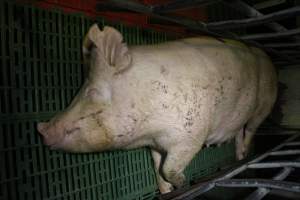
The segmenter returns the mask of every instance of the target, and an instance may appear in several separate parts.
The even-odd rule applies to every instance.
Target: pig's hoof
[[[159,184],[159,189],[161,194],[163,194],[171,192],[173,189],[174,191],[174,189],[171,183],[165,181],[161,181]]]
[[[236,156],[238,160],[241,160],[245,158],[247,154],[246,150],[244,149],[246,148],[239,148],[241,149],[237,149],[236,152]]]
[[[183,173],[169,172],[166,178],[167,178],[167,180],[171,183],[177,188],[179,188],[184,185],[185,181],[185,175]]]

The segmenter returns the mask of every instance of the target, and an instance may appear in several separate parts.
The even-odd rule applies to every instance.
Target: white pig
[[[277,77],[273,66],[269,58],[262,50],[247,46],[239,42],[230,40],[219,40],[209,37],[202,37],[183,39],[155,45],[128,46],[122,42],[123,36],[112,27],[104,27],[102,32],[95,23],[89,30],[83,41],[83,52],[85,61],[89,68],[89,74],[81,89],[68,108],[46,123],[39,123],[37,128],[43,137],[44,143],[54,149],[59,149],[71,152],[97,152],[115,149],[130,149],[146,146],[151,148],[156,170],[159,188],[162,193],[170,192],[173,186],[179,187],[183,184],[185,179],[183,171],[197,152],[206,144],[219,144],[236,137],[237,156],[240,160],[246,155],[251,139],[257,128],[270,112],[275,101],[277,93]]]

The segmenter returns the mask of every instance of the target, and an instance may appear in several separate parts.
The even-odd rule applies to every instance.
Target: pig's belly
[[[235,105],[236,105],[234,109],[230,109],[228,110],[224,109],[220,109],[216,111],[216,115],[217,115],[219,119],[215,119],[214,122],[215,121],[214,127],[210,133],[209,133],[205,143],[206,144],[210,145],[211,144],[218,144],[222,143],[231,139],[241,131],[254,112],[256,106],[255,95],[253,92],[253,96],[249,98],[249,96],[244,95],[237,101]]]

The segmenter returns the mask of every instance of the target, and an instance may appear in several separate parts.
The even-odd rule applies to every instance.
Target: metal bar
[[[195,198],[195,197],[200,195],[207,191],[208,191],[215,187],[215,182],[225,180],[231,178],[237,174],[238,174],[247,169],[247,165],[250,163],[253,163],[258,162],[262,160],[268,156],[271,151],[276,151],[282,148],[284,145],[289,143],[299,137],[300,135],[295,134],[287,139],[286,141],[279,145],[275,147],[269,151],[265,153],[253,160],[249,162],[244,164],[232,171],[226,174],[222,177],[215,179],[206,183],[199,184],[199,185],[192,189],[183,193],[184,194],[179,195],[171,200],[187,199],[187,200]]]
[[[141,4],[128,0],[118,1],[120,0],[110,0],[106,2],[109,3],[113,5],[118,7],[123,8],[142,13],[144,13],[157,18],[173,22],[187,27],[193,30],[201,31],[202,32],[218,38],[228,38],[242,41],[243,42],[250,43],[254,45],[264,49],[269,52],[274,53],[276,56],[281,57],[290,62],[296,62],[294,59],[288,56],[284,55],[282,55],[274,50],[269,48],[264,48],[263,45],[253,41],[246,41],[237,37],[236,35],[228,31],[224,31],[221,33],[216,33],[209,30],[207,28],[205,23],[191,20],[184,19],[173,16],[172,17],[159,14],[153,13],[151,7]]]
[[[182,25],[183,25],[193,30],[197,30],[215,37],[226,37],[226,34],[231,36],[227,36],[228,38],[237,39],[237,35],[236,37],[233,33],[226,32],[222,32],[225,34],[220,34],[213,32],[209,31],[206,27],[205,23],[197,21],[190,20],[182,18],[183,17],[168,16],[161,14],[157,14],[152,12],[152,8],[148,6],[128,0],[123,0],[121,1],[117,0],[108,0],[107,3],[111,3],[110,4],[118,7],[127,9],[133,11],[147,14],[153,17],[154,17],[176,23]]]
[[[298,55],[300,56],[300,50],[281,50],[283,51],[279,51],[284,54],[289,54],[294,56],[294,57]]]
[[[296,7],[291,8],[272,13],[271,14],[258,16],[246,19],[227,20],[227,21],[216,22],[208,23],[207,25],[208,29],[214,30],[219,29],[229,29],[240,28],[259,25],[272,22],[277,20],[282,19],[293,17],[299,15],[300,15],[300,6],[296,6]]]
[[[274,156],[289,155],[295,155],[300,154],[300,150],[280,150],[282,151],[278,151],[270,152],[270,155]]]
[[[207,185],[207,183],[203,185],[200,185],[200,187],[197,187],[190,190],[186,192],[171,199],[172,200],[191,200],[200,195],[208,191],[214,187],[215,187],[215,183],[213,182],[209,182]]]
[[[255,163],[260,161],[264,159],[268,156],[269,156],[271,152],[277,151],[283,147],[284,145],[285,147],[285,144],[290,142],[298,138],[299,136],[300,138],[300,135],[298,134],[296,134],[292,136],[287,139],[286,141],[275,147],[269,151],[265,153],[253,160],[249,162],[249,164],[251,163]]]
[[[240,38],[242,39],[249,40],[257,40],[264,39],[277,38],[290,36],[300,34],[300,28],[295,28],[297,29],[287,30],[289,31],[284,31],[277,33],[267,33],[257,34],[241,36]]]
[[[259,132],[255,134],[258,135],[269,135],[267,136],[274,135],[291,135],[296,134],[299,132],[295,130],[294,131],[290,131],[274,132]],[[273,62],[273,64],[275,64],[279,62],[280,63],[282,61],[278,61],[278,62]],[[288,145],[287,143],[286,145]],[[299,61],[300,63],[300,60]]]
[[[152,11],[156,13],[161,13],[175,11],[175,10],[191,8],[193,7],[206,5],[218,2],[218,1],[222,1],[220,0],[175,0],[177,1],[172,1],[168,3],[162,4],[163,5],[152,6]]]
[[[298,146],[299,145],[300,146],[300,142],[288,142],[290,143],[286,143],[285,146]],[[299,148],[300,148],[300,147],[299,147]]]
[[[293,47],[300,47],[300,43],[299,42],[297,43],[276,43],[272,44],[274,43],[266,44],[263,46],[273,48],[278,48]]]
[[[244,199],[247,200],[259,200],[263,198],[264,196],[270,192],[270,189],[266,188],[260,188],[258,189],[252,193],[246,198]],[[288,167],[283,169],[274,177],[273,176],[273,180],[284,180],[293,170],[292,168]]]
[[[263,187],[273,189],[278,189],[287,191],[296,192],[300,193],[300,183],[286,181],[278,180],[255,179],[228,179],[226,180],[222,180],[215,183],[217,185],[215,186],[224,187],[241,187],[245,188],[252,187]]]
[[[257,10],[271,7],[276,6],[280,4],[282,4],[286,2],[286,0],[268,0],[263,2],[257,3],[253,5],[256,10],[257,8]]]
[[[295,162],[274,162],[260,163],[256,163],[250,164],[246,167],[253,169],[258,169],[269,168],[273,168],[290,167],[298,168],[300,167],[300,163],[299,161],[297,162],[293,161]]]
[[[249,17],[256,17],[263,16],[263,14],[250,6],[242,1],[238,0],[231,1],[227,0],[228,1],[224,1],[225,3],[234,9],[235,9],[240,12],[242,12]],[[266,26],[273,30],[277,32],[287,31],[287,29],[283,26],[275,22],[267,24],[266,25]]]
[[[276,197],[282,197],[282,199],[286,199],[293,200],[293,199],[295,200],[299,200],[300,198],[300,194],[295,192],[284,191],[280,190],[272,189],[270,192],[270,194],[274,195],[278,196]],[[281,198],[277,198],[279,199]]]

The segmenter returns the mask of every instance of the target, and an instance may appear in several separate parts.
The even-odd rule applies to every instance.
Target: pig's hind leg
[[[155,170],[156,176],[157,181],[159,189],[162,194],[167,193],[172,191],[173,189],[172,185],[168,182],[164,180],[164,178],[160,175],[160,171],[162,162],[162,157],[161,153],[153,149],[151,149],[151,152],[154,163]]]
[[[243,145],[240,153],[241,155],[241,159],[245,158],[247,156],[250,146],[251,142],[256,131],[259,126],[267,117],[270,112],[272,107],[270,105],[266,104],[261,104],[263,105],[258,108],[257,108],[254,114],[248,121],[245,127],[243,141]]]
[[[244,141],[244,127],[240,129],[238,133],[235,137],[236,153],[236,157],[238,160],[242,160],[244,157],[245,148]]]

